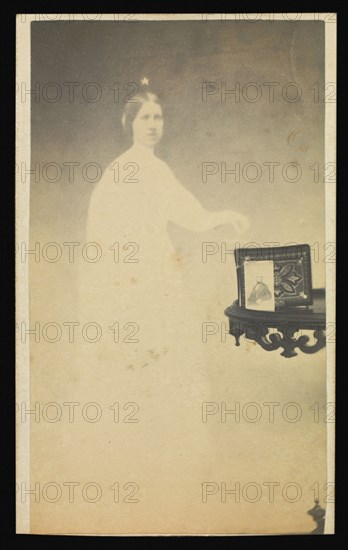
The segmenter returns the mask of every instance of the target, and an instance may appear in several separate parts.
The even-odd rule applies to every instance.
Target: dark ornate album
[[[240,248],[235,250],[235,258],[237,269],[238,291],[239,306],[249,309],[268,311],[273,311],[279,307],[304,306],[312,304],[312,289],[310,248],[307,244],[279,247],[261,248]]]

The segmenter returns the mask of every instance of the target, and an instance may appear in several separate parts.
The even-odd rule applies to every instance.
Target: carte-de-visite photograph
[[[16,163],[17,213],[16,253],[17,269],[17,532],[37,534],[148,535],[324,534],[333,532],[334,482],[332,448],[335,411],[333,388],[335,236],[335,179],[334,132],[335,88],[334,14],[278,14],[232,14],[156,15],[118,14],[22,14],[17,16],[17,159]]]

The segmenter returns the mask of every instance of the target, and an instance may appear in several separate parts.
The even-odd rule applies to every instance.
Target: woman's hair
[[[123,127],[128,136],[131,137],[132,135],[132,128],[133,122],[142,106],[148,102],[152,102],[160,104],[159,100],[156,94],[148,91],[148,86],[141,86],[136,94],[132,96],[131,100],[126,103],[121,119]]]

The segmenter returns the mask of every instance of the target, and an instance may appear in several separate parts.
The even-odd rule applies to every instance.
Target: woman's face
[[[157,103],[151,102],[145,102],[138,112],[136,117],[133,122],[133,139],[134,143],[153,148],[158,143],[162,136],[163,130],[163,119],[161,106]]]

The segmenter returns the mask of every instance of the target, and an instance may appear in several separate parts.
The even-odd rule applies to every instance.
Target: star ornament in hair
[[[150,85],[149,84],[149,82],[148,78],[144,77],[145,78],[142,78],[140,82],[141,82],[141,85],[146,86]]]

